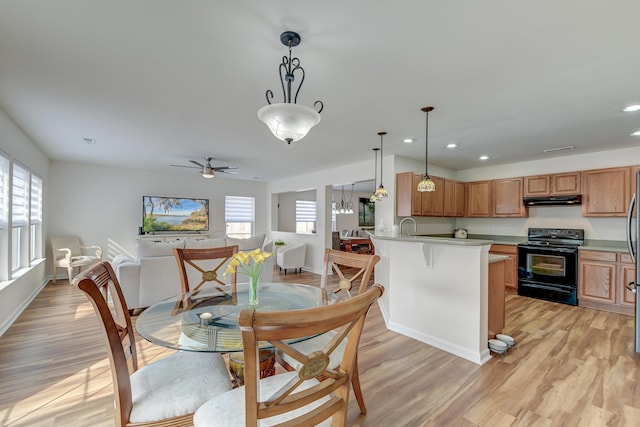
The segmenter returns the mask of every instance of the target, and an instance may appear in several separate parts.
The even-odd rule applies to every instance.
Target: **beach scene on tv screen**
[[[170,231],[204,231],[208,230],[208,199],[202,199],[174,198],[166,197],[143,196],[143,224],[145,232]]]

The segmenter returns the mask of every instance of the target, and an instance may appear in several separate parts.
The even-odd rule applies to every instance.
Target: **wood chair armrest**
[[[96,245],[92,245],[84,246],[80,245],[81,248],[84,249],[95,249],[96,258],[97,257],[100,259],[102,259],[102,249],[100,246]]]
[[[72,256],[71,250],[68,248],[58,248],[57,251],[60,252],[65,252],[65,254],[64,258],[68,259],[66,260],[71,260]]]

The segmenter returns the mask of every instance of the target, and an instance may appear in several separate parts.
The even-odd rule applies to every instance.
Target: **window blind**
[[[244,223],[249,222],[253,223],[255,215],[255,197],[235,196],[225,196],[225,222],[240,222]]]
[[[12,227],[27,225],[29,216],[28,217],[29,175],[29,171],[16,163],[13,164],[12,185]]]
[[[30,196],[31,194],[30,207],[30,222],[33,224],[42,222],[42,179],[32,174],[31,179],[31,189]]]
[[[317,217],[316,212],[316,201],[296,200],[296,222],[315,222]]]
[[[4,229],[8,221],[8,216],[9,180],[10,172],[9,170],[10,166],[10,162],[9,158],[4,155],[0,153],[0,229]]]

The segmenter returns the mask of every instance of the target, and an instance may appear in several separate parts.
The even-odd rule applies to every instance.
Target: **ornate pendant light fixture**
[[[375,190],[377,182],[377,163],[378,165],[377,158],[377,152],[381,149],[379,148],[374,148],[372,149],[375,153],[374,172],[374,192],[370,197],[370,203],[374,203],[380,200],[376,197],[376,190]]]
[[[312,108],[297,104],[297,97],[305,77],[305,71],[297,57],[292,57],[292,47],[299,45],[301,39],[298,33],[291,31],[286,31],[281,34],[280,39],[283,45],[288,46],[289,50],[289,56],[283,56],[282,62],[279,66],[279,71],[283,94],[284,102],[272,104],[273,94],[271,90],[266,90],[267,105],[261,108],[258,112],[259,119],[268,126],[275,137],[289,144],[305,137],[311,128],[320,122],[320,114],[323,108],[323,103],[319,101],[314,102],[314,107],[318,108],[317,112]],[[291,98],[292,86],[297,72],[301,78],[292,102]]]
[[[383,136],[387,134],[387,132],[382,131],[377,133],[380,137],[380,164],[381,178],[380,183],[378,187],[375,192],[375,195],[378,200],[388,197],[388,192],[384,187],[382,182],[383,178]]]
[[[341,186],[342,196],[340,203],[332,203],[333,214],[352,214],[354,213],[352,201],[353,194],[354,184],[352,184],[351,197],[350,195],[349,201],[345,201],[344,186]]]
[[[417,191],[422,192],[433,192],[436,190],[434,181],[429,177],[428,172],[428,118],[429,112],[433,111],[435,107],[428,106],[430,107],[424,107],[420,110],[426,113],[426,129],[425,152],[425,173],[423,179],[418,183],[417,187]]]

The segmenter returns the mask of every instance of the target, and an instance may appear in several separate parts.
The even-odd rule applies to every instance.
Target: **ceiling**
[[[204,1],[138,0],[134,2],[67,0],[0,0],[0,106],[53,159],[187,174],[194,171],[170,166],[213,155],[215,165],[238,165],[240,173],[233,178],[270,180],[373,159],[372,148],[379,145],[378,131],[385,130],[384,153],[425,159],[425,115],[419,109],[430,104],[436,108],[429,116],[429,163],[456,170],[640,145],[630,133],[640,129],[640,113],[623,113],[623,106],[640,102],[639,5],[638,0],[484,1],[399,0],[394,2],[348,1]],[[278,40],[282,30],[297,30],[303,41],[293,52],[307,72],[297,103],[312,106],[317,99],[324,103],[321,122],[301,141],[288,145],[276,139],[257,118],[256,111],[266,103],[265,90],[272,89],[276,102],[282,102],[278,66],[287,49]],[[576,149],[545,154],[541,150],[571,145]],[[460,144],[456,151],[443,148],[449,141]],[[483,163],[477,159],[482,153],[491,157]],[[403,138],[416,138],[413,144],[402,143]]]

